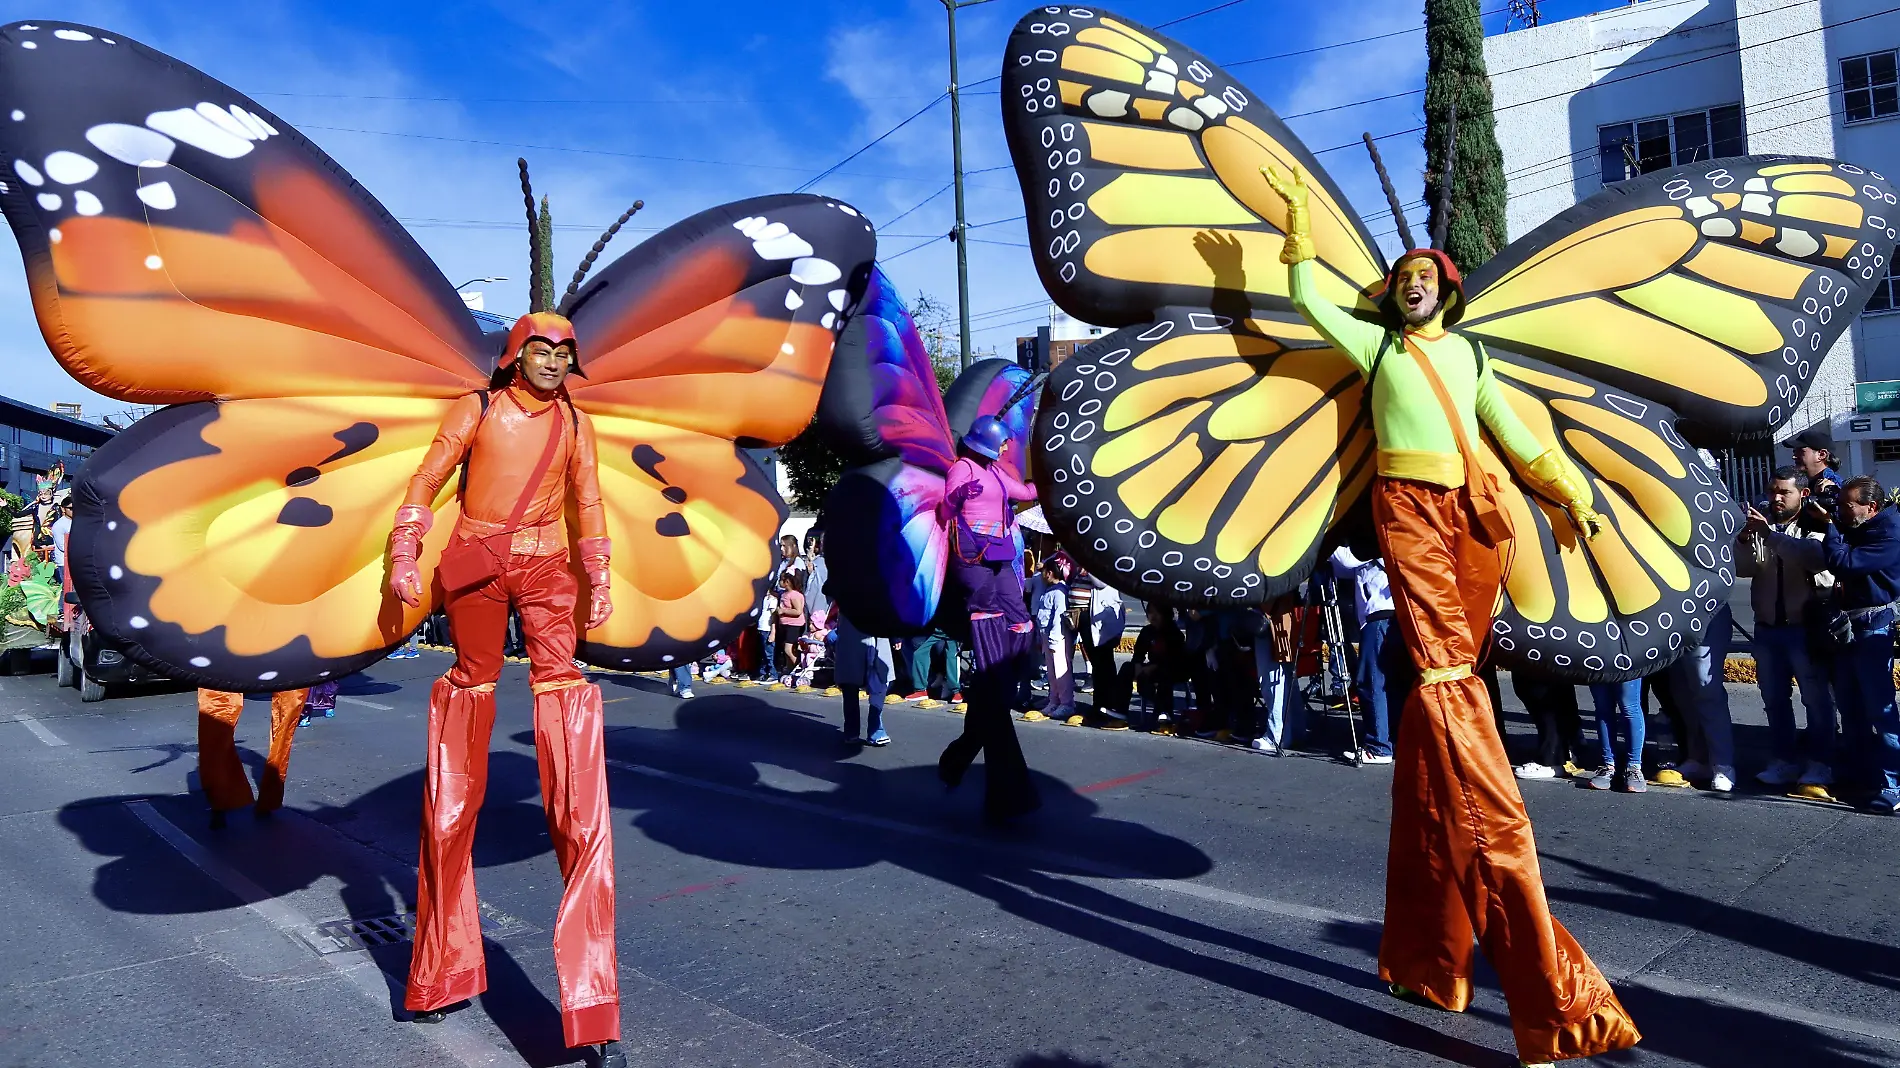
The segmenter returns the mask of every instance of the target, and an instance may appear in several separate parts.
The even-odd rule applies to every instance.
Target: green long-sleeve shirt
[[[1453,431],[1430,384],[1408,348],[1395,339],[1386,352],[1374,385],[1371,400],[1374,429],[1379,445],[1378,470],[1383,475],[1423,480],[1454,488],[1464,483],[1464,468]],[[1406,335],[1430,360],[1464,423],[1467,440],[1477,443],[1479,420],[1517,460],[1527,465],[1545,449],[1502,396],[1488,360],[1480,371],[1472,342],[1449,332],[1435,336],[1408,331]],[[1303,261],[1290,267],[1290,297],[1296,309],[1332,345],[1354,363],[1362,375],[1369,375],[1388,332],[1385,327],[1362,321],[1318,295],[1312,261]]]

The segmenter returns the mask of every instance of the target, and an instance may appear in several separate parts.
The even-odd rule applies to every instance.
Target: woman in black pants
[[[1538,745],[1534,759],[1514,768],[1518,779],[1548,779],[1580,773],[1585,766],[1594,767],[1598,762],[1583,751],[1581,735],[1582,727],[1576,699],[1575,685],[1523,667],[1512,669],[1513,687],[1532,718],[1538,732]],[[1578,754],[1587,757],[1581,765],[1573,760]]]

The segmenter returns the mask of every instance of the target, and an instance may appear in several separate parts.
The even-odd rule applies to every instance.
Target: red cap
[[[565,317],[552,312],[532,312],[519,317],[512,327],[498,365],[504,369],[514,365],[522,349],[529,341],[538,338],[556,347],[567,345],[572,349],[575,373],[579,373],[578,341],[572,323]]]

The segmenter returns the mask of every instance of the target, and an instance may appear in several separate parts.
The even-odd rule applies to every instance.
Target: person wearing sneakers
[[[1583,745],[1581,721],[1577,705],[1575,685],[1523,667],[1516,667],[1511,672],[1512,685],[1519,699],[1531,716],[1538,734],[1535,758],[1513,768],[1515,777],[1525,780],[1548,780],[1562,777],[1583,778],[1599,763],[1598,755],[1587,755]]]
[[[1102,729],[1123,730],[1128,728],[1126,713],[1129,691],[1120,686],[1115,655],[1125,632],[1127,615],[1121,592],[1103,583],[1095,589],[1090,600],[1089,615],[1083,634],[1097,719],[1096,726]]]
[[[1594,790],[1620,789],[1633,793],[1647,792],[1642,765],[1645,736],[1645,720],[1641,702],[1642,680],[1636,679],[1614,683],[1597,683],[1590,686],[1595,712],[1600,755],[1598,766],[1583,782]],[[1613,743],[1618,727],[1623,732],[1626,744],[1622,760],[1618,760]]]
[[[1330,561],[1337,580],[1351,580],[1354,596],[1354,609],[1361,637],[1358,659],[1352,681],[1367,711],[1366,732],[1357,755],[1359,764],[1392,764],[1394,727],[1391,714],[1402,705],[1410,667],[1408,654],[1392,632],[1394,609],[1388,576],[1378,556],[1363,560],[1343,545],[1335,550]]]
[[[1824,798],[1831,783],[1837,728],[1835,710],[1828,682],[1825,622],[1834,584],[1832,573],[1808,566],[1786,547],[1776,547],[1760,533],[1744,532],[1736,555],[1738,576],[1753,578],[1751,597],[1756,627],[1753,644],[1757,667],[1757,680],[1771,732],[1774,760],[1756,776],[1765,785],[1796,788],[1795,793]],[[1824,533],[1805,531],[1800,515],[1810,498],[1809,474],[1791,466],[1776,469],[1771,476],[1766,513],[1767,530],[1794,539],[1824,540]],[[1797,680],[1807,719],[1804,745],[1798,749],[1792,691]]]
[[[890,738],[883,725],[882,712],[892,677],[894,663],[890,640],[862,633],[834,604],[835,638],[833,645],[834,680],[842,692],[843,733],[846,744],[859,743],[861,693],[868,698],[869,711],[864,723],[863,743],[874,747],[889,745]]]
[[[1045,670],[1048,680],[1048,700],[1042,715],[1072,725],[1080,725],[1082,718],[1076,711],[1072,660],[1073,636],[1069,630],[1068,587],[1059,561],[1052,558],[1043,566],[1043,591],[1036,607],[1036,625],[1043,644]]]
[[[1851,478],[1842,489],[1838,516],[1831,517],[1824,540],[1818,543],[1771,532],[1767,517],[1751,508],[1748,529],[1761,535],[1775,551],[1790,550],[1811,567],[1829,569],[1837,580],[1837,600],[1828,625],[1835,648],[1833,683],[1843,725],[1840,751],[1845,761],[1863,765],[1874,781],[1873,807],[1890,815],[1900,808],[1900,710],[1896,709],[1892,672],[1896,607],[1900,605],[1900,511],[1888,505],[1882,485],[1870,476]]]
[[[1731,715],[1725,685],[1725,665],[1733,629],[1731,609],[1726,601],[1709,619],[1690,650],[1662,671],[1664,684],[1673,692],[1687,736],[1682,745],[1686,758],[1675,770],[1692,783],[1706,782],[1711,791],[1723,794],[1733,790],[1736,778]],[[1703,464],[1719,479],[1719,464],[1707,450],[1698,450]]]
[[[1305,731],[1305,704],[1299,688],[1297,666],[1299,630],[1304,623],[1299,614],[1300,600],[1298,592],[1289,592],[1268,604],[1251,651],[1265,711],[1262,733],[1248,742],[1249,748],[1282,756]],[[1251,695],[1247,695],[1246,704],[1251,706]]]

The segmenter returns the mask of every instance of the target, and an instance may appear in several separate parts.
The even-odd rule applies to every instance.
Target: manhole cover
[[[327,921],[298,933],[317,953],[324,955],[345,952],[365,951],[412,940],[416,916],[412,911],[390,915],[358,919],[342,919]],[[527,932],[530,928],[520,920],[483,909],[481,919],[484,936],[498,940]]]

